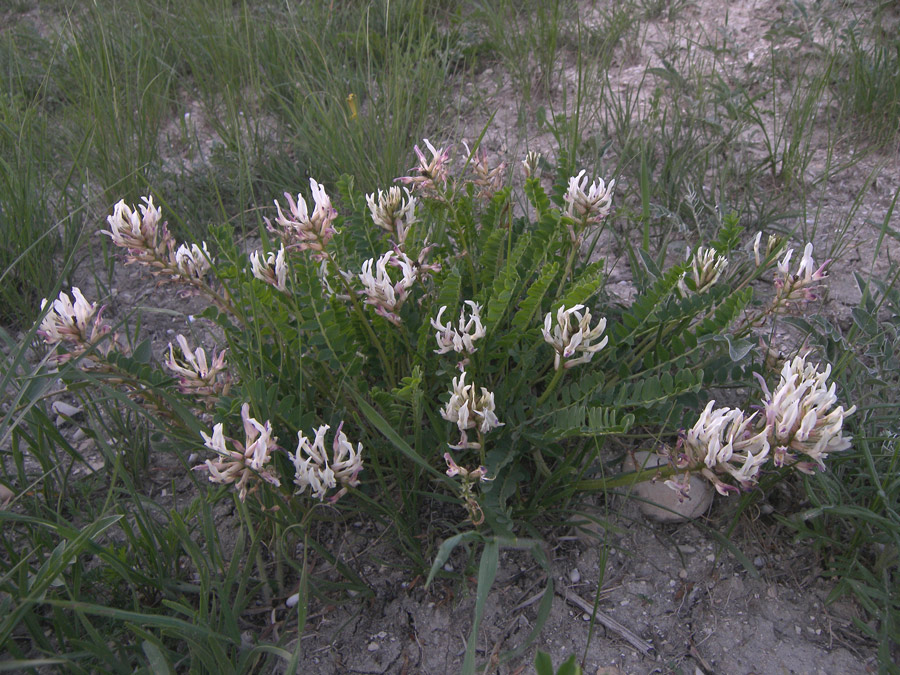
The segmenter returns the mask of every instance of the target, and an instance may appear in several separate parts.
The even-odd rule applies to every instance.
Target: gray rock
[[[658,522],[683,522],[696,518],[708,510],[713,498],[713,489],[708,482],[697,476],[691,476],[689,498],[684,498],[677,492],[666,486],[663,481],[647,481],[636,484],[633,488],[632,495],[639,498],[638,504],[641,511],[645,516]],[[645,451],[634,452],[637,467],[632,461],[631,456],[626,457],[623,467],[623,471],[632,471],[642,468],[650,468],[666,464],[666,460],[656,454]]]

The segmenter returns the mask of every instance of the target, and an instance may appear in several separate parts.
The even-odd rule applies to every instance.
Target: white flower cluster
[[[388,251],[376,261],[372,257],[363,263],[361,272],[358,276],[363,288],[358,294],[365,296],[365,303],[375,307],[375,312],[394,324],[400,326],[401,320],[397,313],[407,297],[409,291],[416,279],[416,273],[411,263],[407,257],[398,255],[393,251]],[[398,267],[402,273],[401,279],[394,284],[387,270],[389,264]],[[373,265],[375,269],[373,274]]]
[[[842,435],[843,419],[857,410],[855,405],[846,410],[841,406],[837,406],[836,383],[827,384],[831,371],[830,363],[821,374],[817,366],[807,363],[804,356],[798,356],[785,364],[781,372],[779,383],[771,393],[764,381],[760,378],[765,396],[765,414],[776,465],[780,466],[787,462],[792,464],[799,470],[812,474],[816,468],[824,470],[824,460],[829,453],[842,451],[851,447],[851,438]],[[812,461],[798,461],[797,452]]]
[[[566,208],[565,214],[576,221],[587,222],[599,222],[608,216],[611,209],[612,197],[616,182],[612,179],[607,186],[603,179],[598,178],[588,185],[589,178],[585,175],[587,171],[583,170],[576,176],[570,177],[567,191],[563,197]]]
[[[179,334],[176,338],[180,351],[180,357],[176,356],[172,343],[168,344],[169,350],[165,365],[179,376],[179,390],[184,394],[214,397],[227,392],[230,385],[230,377],[226,369],[225,349],[218,354],[212,353],[212,364],[208,362],[204,349],[200,347],[192,352],[185,337]]]
[[[239,498],[243,501],[251,490],[251,484],[259,478],[277,486],[281,485],[279,479],[266,467],[276,446],[277,438],[272,436],[271,422],[267,421],[264,425],[249,416],[249,403],[244,403],[241,411],[245,436],[245,443],[225,437],[223,423],[214,425],[212,437],[201,431],[206,447],[217,454],[217,458],[193,468],[197,470],[208,470],[210,482],[225,484],[234,484],[239,491]]]
[[[591,314],[581,303],[569,309],[560,305],[556,315],[556,323],[554,327],[552,311],[546,315],[542,332],[545,341],[553,347],[556,352],[554,360],[554,368],[558,370],[562,362],[563,368],[568,369],[580,364],[589,362],[596,353],[608,344],[608,336],[596,343],[606,328],[606,319],[601,317],[594,328],[590,328]],[[572,355],[580,353],[579,357],[573,359]],[[572,322],[573,317],[575,322],[573,327]]]
[[[724,408],[714,409],[715,401],[710,401],[693,428],[687,431],[683,439],[684,454],[682,458],[682,468],[699,459],[706,465],[700,473],[710,480],[721,494],[725,495],[738,489],[719,480],[713,471],[728,473],[740,483],[742,487],[748,488],[755,484],[759,471],[769,456],[768,429],[754,430],[753,423],[756,415],[747,416],[739,409]],[[680,483],[674,481],[670,485],[681,487]]]
[[[794,250],[790,248],[777,266],[777,275],[775,280],[776,294],[776,307],[784,309],[792,303],[813,301],[817,298],[816,292],[822,284],[818,283],[826,278],[825,267],[832,261],[828,260],[816,269],[812,255],[813,247],[812,243],[807,243],[796,272],[792,274],[789,266]]]
[[[201,246],[182,244],[176,248],[176,242],[162,221],[161,210],[154,206],[152,197],[143,197],[140,210],[130,207],[122,199],[115,205],[113,214],[106,218],[110,229],[99,232],[110,237],[114,244],[128,251],[127,263],[137,262],[153,268],[153,274],[169,274],[174,279],[181,279],[195,283],[203,282],[214,261],[204,241]]]
[[[415,210],[417,202],[407,188],[402,188],[406,195],[404,200],[400,187],[394,186],[385,191],[379,190],[376,197],[375,193],[366,196],[367,205],[374,223],[394,237],[397,245],[403,247],[410,226],[416,222]]]
[[[346,492],[348,487],[355,487],[359,485],[358,474],[363,468],[361,442],[354,448],[342,430],[342,422],[333,438],[331,458],[325,449],[325,436],[330,427],[326,425],[319,426],[312,441],[304,436],[302,432],[298,432],[298,446],[296,452],[291,456],[295,471],[294,483],[299,487],[298,494],[302,494],[308,488],[315,497],[321,500],[325,498],[327,491],[341,484],[342,488],[330,501],[335,501]]]
[[[57,299],[53,301],[50,311],[43,318],[38,331],[47,345],[66,343],[70,353],[57,357],[58,361],[63,362],[85,352],[107,334],[110,329],[101,320],[102,310],[98,310],[97,304],[88,302],[78,287],[72,287],[73,302],[67,293],[61,291]],[[100,352],[106,354],[114,347],[115,337]],[[48,303],[47,299],[42,299],[40,305],[42,312]]]
[[[712,247],[701,246],[688,255],[691,261],[691,271],[682,274],[677,287],[684,298],[691,293],[701,294],[707,291],[718,281],[728,264],[728,259],[720,254]]]
[[[729,474],[744,488],[753,487],[764,465],[771,456],[776,467],[788,464],[797,470],[807,473],[825,469],[824,460],[830,453],[849,449],[852,439],[842,434],[844,418],[856,411],[855,405],[847,410],[838,405],[834,382],[829,387],[830,364],[821,373],[817,367],[807,363],[804,356],[798,356],[783,366],[778,386],[771,393],[764,380],[758,376],[764,393],[764,415],[747,415],[739,409],[714,408],[715,400],[709,403],[693,427],[685,432],[679,443],[681,452],[673,460],[676,469],[688,471],[666,483],[674,489],[686,493],[689,482],[689,472],[701,466],[700,473],[714,484],[722,495],[738,489],[721,481],[716,474]]]
[[[484,337],[486,333],[480,317],[481,305],[473,301],[468,300],[464,303],[470,307],[470,317],[466,318],[465,308],[461,309],[458,324],[458,329],[454,329],[451,323],[444,324],[441,320],[443,314],[446,310],[447,306],[442,306],[439,310],[436,318],[431,319],[431,326],[437,330],[436,337],[438,348],[435,353],[442,354],[452,351],[458,353],[465,352],[472,355],[477,349],[474,345],[474,341]]]
[[[110,237],[115,245],[129,250],[138,260],[149,262],[156,258],[141,259],[149,252],[155,252],[160,255],[165,255],[165,235],[160,240],[160,232],[161,210],[154,206],[152,196],[142,197],[143,204],[139,207],[140,211],[127,205],[124,200],[120,200],[114,207],[113,215],[106,217],[111,230],[100,232]],[[163,223],[162,228],[164,234],[168,234]]]
[[[312,214],[309,213],[307,201],[298,193],[296,203],[290,193],[283,193],[289,204],[290,217],[285,216],[280,204],[275,200],[278,216],[275,221],[279,228],[274,228],[267,219],[268,229],[277,234],[288,249],[307,250],[315,251],[315,257],[323,257],[325,247],[336,232],[332,224],[337,214],[323,186],[310,177],[310,186],[315,206]]]
[[[202,281],[205,276],[211,269],[212,258],[207,248],[206,242],[202,242],[202,248],[193,243],[189,249],[186,244],[181,245],[175,253],[174,258],[175,267],[182,278],[198,281]]]
[[[250,254],[251,270],[254,277],[273,286],[278,290],[283,292],[287,292],[287,265],[285,259],[285,249],[283,243],[278,252],[270,252],[266,253],[264,259],[262,253],[254,251]]]
[[[482,435],[504,424],[499,421],[495,413],[494,394],[482,386],[480,396],[476,396],[474,384],[465,384],[467,373],[463,370],[458,378],[453,378],[451,396],[445,407],[441,411],[441,415],[444,419],[456,423],[461,435],[460,444],[449,446],[453,449],[481,449],[481,443],[468,441],[467,430],[477,428]]]

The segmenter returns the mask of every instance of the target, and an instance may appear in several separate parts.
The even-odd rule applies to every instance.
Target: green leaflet
[[[584,304],[603,287],[606,278],[603,261],[599,261],[586,266],[580,274],[579,278],[565,294],[552,305],[551,311],[555,312],[559,307],[564,306],[570,308],[578,304]]]
[[[554,281],[559,270],[559,263],[554,262],[544,268],[536,281],[529,286],[525,298],[521,303],[518,311],[512,320],[512,328],[516,331],[523,331],[529,327],[535,314],[539,311],[544,296],[551,285]]]
[[[615,408],[596,406],[575,405],[559,410],[550,417],[550,428],[544,435],[545,440],[554,441],[577,436],[590,437],[613,434],[623,434],[628,432],[634,423],[635,418],[633,414],[620,415]]]

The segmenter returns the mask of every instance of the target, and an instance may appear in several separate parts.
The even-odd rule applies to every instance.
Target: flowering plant
[[[305,195],[285,193],[287,210],[275,201],[275,221],[266,221],[278,249],[244,253],[223,228],[213,244],[176,243],[150,196],[136,209],[117,203],[103,233],[126,252],[126,260],[209,299],[211,307],[199,316],[214,323],[229,349],[210,353],[178,334],[163,364],[177,378],[149,378],[116,355],[117,341],[95,351],[141,401],[157,389],[169,387],[151,402],[181,439],[185,430],[184,406],[206,430],[195,436],[215,457],[196,466],[214,483],[235,487],[240,500],[257,500],[264,509],[322,502],[363,490],[371,500],[390,490],[388,475],[421,492],[408,462],[436,480],[430,489],[457,495],[473,526],[514,535],[518,514],[574,497],[578,490],[613,486],[592,476],[603,464],[603,439],[622,434],[672,439],[665,477],[672,488],[685,492],[692,472],[706,477],[724,494],[756,486],[762,471],[787,466],[806,472],[822,468],[828,455],[849,447],[842,420],[855,409],[839,406],[828,366],[820,367],[799,356],[787,362],[771,392],[763,378],[769,359],[753,347],[774,320],[813,300],[826,275],[807,244],[796,271],[791,271],[792,252],[771,237],[763,254],[758,235],[749,254],[738,249],[741,231],[736,215],[725,219],[719,239],[690,249],[683,263],[662,270],[633,265],[636,295],[630,306],[615,302],[605,287],[609,265],[585,255],[586,234],[596,242],[613,215],[616,181],[568,171],[547,192],[533,154],[521,166],[530,213],[515,217],[505,164],[463,144],[464,162],[453,163],[453,147],[425,142],[430,157],[416,147],[419,164],[396,184],[362,196],[345,177],[334,200],[322,185],[310,178],[311,212]],[[63,293],[40,325],[47,344],[66,346],[62,359],[82,356],[108,332],[96,307],[74,288],[74,303]],[[759,410],[704,401],[701,389],[763,381]],[[752,282],[775,268],[775,298],[755,301]],[[245,434],[242,441],[224,435],[238,408]],[[293,453],[279,447],[276,438],[298,437]]]

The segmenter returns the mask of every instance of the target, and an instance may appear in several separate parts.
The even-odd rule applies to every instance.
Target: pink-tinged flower
[[[355,487],[359,484],[358,473],[363,470],[362,454],[362,444],[358,443],[355,449],[342,431],[343,421],[339,426],[332,442],[332,452],[330,458],[325,448],[325,436],[330,427],[326,425],[319,426],[312,441],[304,436],[302,432],[298,432],[298,446],[296,451],[291,457],[295,470],[294,482],[299,488],[297,494],[302,494],[308,487],[315,498],[323,500],[328,490],[335,487],[340,483],[343,487],[329,500],[333,502],[346,493],[348,487]]]
[[[155,268],[154,274],[159,274],[165,271],[173,272],[175,268],[175,242],[162,219],[161,209],[154,206],[152,197],[142,197],[143,204],[138,209],[128,206],[123,199],[115,205],[113,214],[106,218],[110,230],[101,230],[100,233],[109,236],[115,245],[127,250],[127,263],[139,263]]]
[[[298,193],[296,203],[289,193],[283,193],[289,204],[290,217],[285,216],[279,203],[275,200],[278,216],[275,221],[278,228],[273,227],[267,219],[268,230],[277,234],[288,249],[311,250],[316,252],[316,257],[324,257],[322,252],[336,232],[332,224],[338,214],[332,206],[330,198],[325,191],[323,186],[310,177],[310,186],[315,206],[313,213],[309,215],[307,201]]]
[[[437,330],[436,337],[439,349],[435,350],[435,353],[442,354],[452,351],[459,353],[465,352],[472,355],[477,349],[474,345],[474,341],[484,337],[486,333],[480,317],[481,305],[473,301],[466,300],[465,304],[471,309],[467,319],[465,308],[461,309],[457,329],[454,329],[451,323],[443,324],[440,319],[448,307],[444,306],[440,308],[436,318],[431,320],[431,326]]]
[[[404,199],[400,187],[394,185],[385,192],[379,190],[376,197],[375,193],[367,195],[366,199],[369,210],[374,223],[393,236],[398,246],[403,246],[410,227],[416,220],[415,210],[417,203],[407,188],[403,188],[406,198]]]
[[[555,349],[554,368],[558,370],[561,364],[567,369],[590,361],[595,353],[601,350],[608,342],[608,336],[595,343],[605,331],[606,319],[601,317],[594,328],[590,328],[591,314],[583,305],[579,304],[567,310],[564,306],[559,307],[556,316],[556,323],[554,327],[552,311],[546,315],[542,332],[545,341]],[[582,354],[577,358],[571,358],[576,353]],[[573,317],[576,322],[572,324]]]
[[[821,286],[820,282],[826,278],[825,268],[831,261],[827,260],[820,266],[816,268],[812,255],[813,245],[809,243],[805,245],[804,253],[796,272],[792,274],[789,266],[794,250],[790,248],[777,266],[777,273],[775,281],[776,293],[775,305],[777,309],[783,310],[793,303],[806,302],[817,299],[817,290]]]
[[[283,243],[277,253],[271,252],[265,254],[265,259],[260,252],[254,252],[250,254],[251,270],[254,277],[273,286],[278,290],[283,292],[287,292],[287,266],[285,260],[285,249]]]
[[[465,384],[467,373],[463,370],[458,378],[453,378],[453,385],[450,399],[441,411],[441,415],[445,420],[455,423],[461,433],[461,440],[459,444],[449,446],[453,449],[481,448],[480,443],[468,441],[467,430],[476,428],[483,434],[503,425],[496,416],[495,409],[494,394],[482,387],[480,396],[476,396],[474,384]]]
[[[728,259],[724,256],[719,255],[715,248],[699,246],[689,257],[691,261],[691,269],[682,275],[678,283],[678,290],[684,298],[691,293],[701,294],[709,290],[718,280],[728,264]]]
[[[418,145],[414,146],[414,150],[420,163],[411,169],[416,175],[401,177],[395,180],[407,185],[411,185],[413,190],[435,191],[437,185],[446,182],[448,174],[447,169],[450,162],[449,150],[443,148],[435,149],[428,139],[423,139],[432,156],[429,160],[420,149]]]
[[[41,322],[38,333],[49,346],[65,342],[70,352],[57,358],[58,362],[63,362],[83,353],[98,342],[109,333],[110,328],[101,321],[102,309],[98,309],[97,303],[88,303],[79,288],[72,287],[72,296],[75,302],[63,291],[53,303],[51,308]],[[114,347],[115,339],[113,339],[100,351],[105,355]],[[42,312],[49,301],[42,298],[40,305]]]
[[[179,334],[176,338],[180,351],[180,356],[176,356],[173,344],[169,343],[168,357],[165,362],[166,367],[176,373],[179,378],[179,390],[184,394],[208,397],[216,397],[228,391],[231,383],[231,377],[226,369],[225,350],[213,355],[212,362],[208,363],[204,348],[199,347],[192,352],[185,337]]]
[[[486,151],[482,147],[472,152],[464,141],[463,143],[475,177],[473,184],[479,187],[479,194],[489,200],[502,186],[507,164],[503,162],[493,168],[489,165]]]
[[[363,290],[357,292],[365,297],[365,303],[374,307],[376,313],[382,316],[392,323],[399,326],[402,321],[397,313],[407,297],[409,291],[416,279],[416,272],[408,258],[400,257],[393,251],[388,251],[376,261],[370,258],[363,263],[361,273],[357,276],[363,285]],[[402,278],[394,284],[388,272],[388,264],[399,267],[402,273]],[[373,274],[373,265],[375,269]]]
[[[276,447],[277,439],[272,434],[271,422],[267,421],[264,425],[249,416],[249,403],[244,403],[241,411],[245,436],[245,443],[224,436],[224,427],[222,423],[214,425],[212,437],[201,432],[206,447],[217,454],[216,460],[208,460],[203,464],[196,466],[193,470],[208,470],[210,482],[225,484],[234,484],[239,493],[239,498],[244,501],[248,493],[256,490],[255,483],[259,478],[275,486],[280,486],[280,481],[266,466],[271,458],[271,454]]]
[[[443,456],[448,467],[446,473],[449,477],[454,477],[458,475],[466,482],[487,482],[491,480],[487,475],[487,467],[481,466],[473,470],[468,470],[458,465],[454,460],[449,452],[445,452]]]
[[[566,215],[573,220],[583,224],[590,222],[600,222],[607,217],[611,209],[612,197],[616,182],[612,179],[607,186],[603,179],[598,178],[588,186],[588,180],[583,169],[578,175],[570,178],[567,191],[563,197],[566,207]],[[574,242],[577,238],[574,229],[570,226],[570,232]]]
[[[824,461],[830,453],[842,451],[851,447],[851,437],[843,435],[842,431],[844,418],[856,411],[856,405],[847,410],[837,405],[836,384],[827,382],[832,367],[827,364],[824,371],[820,373],[817,365],[807,364],[804,356],[798,356],[785,364],[781,372],[779,384],[770,392],[764,380],[758,376],[764,392],[764,407],[769,441],[774,448],[776,466],[790,463],[803,472],[810,473],[816,469],[825,470]],[[808,459],[794,464],[798,458],[795,452]]]

